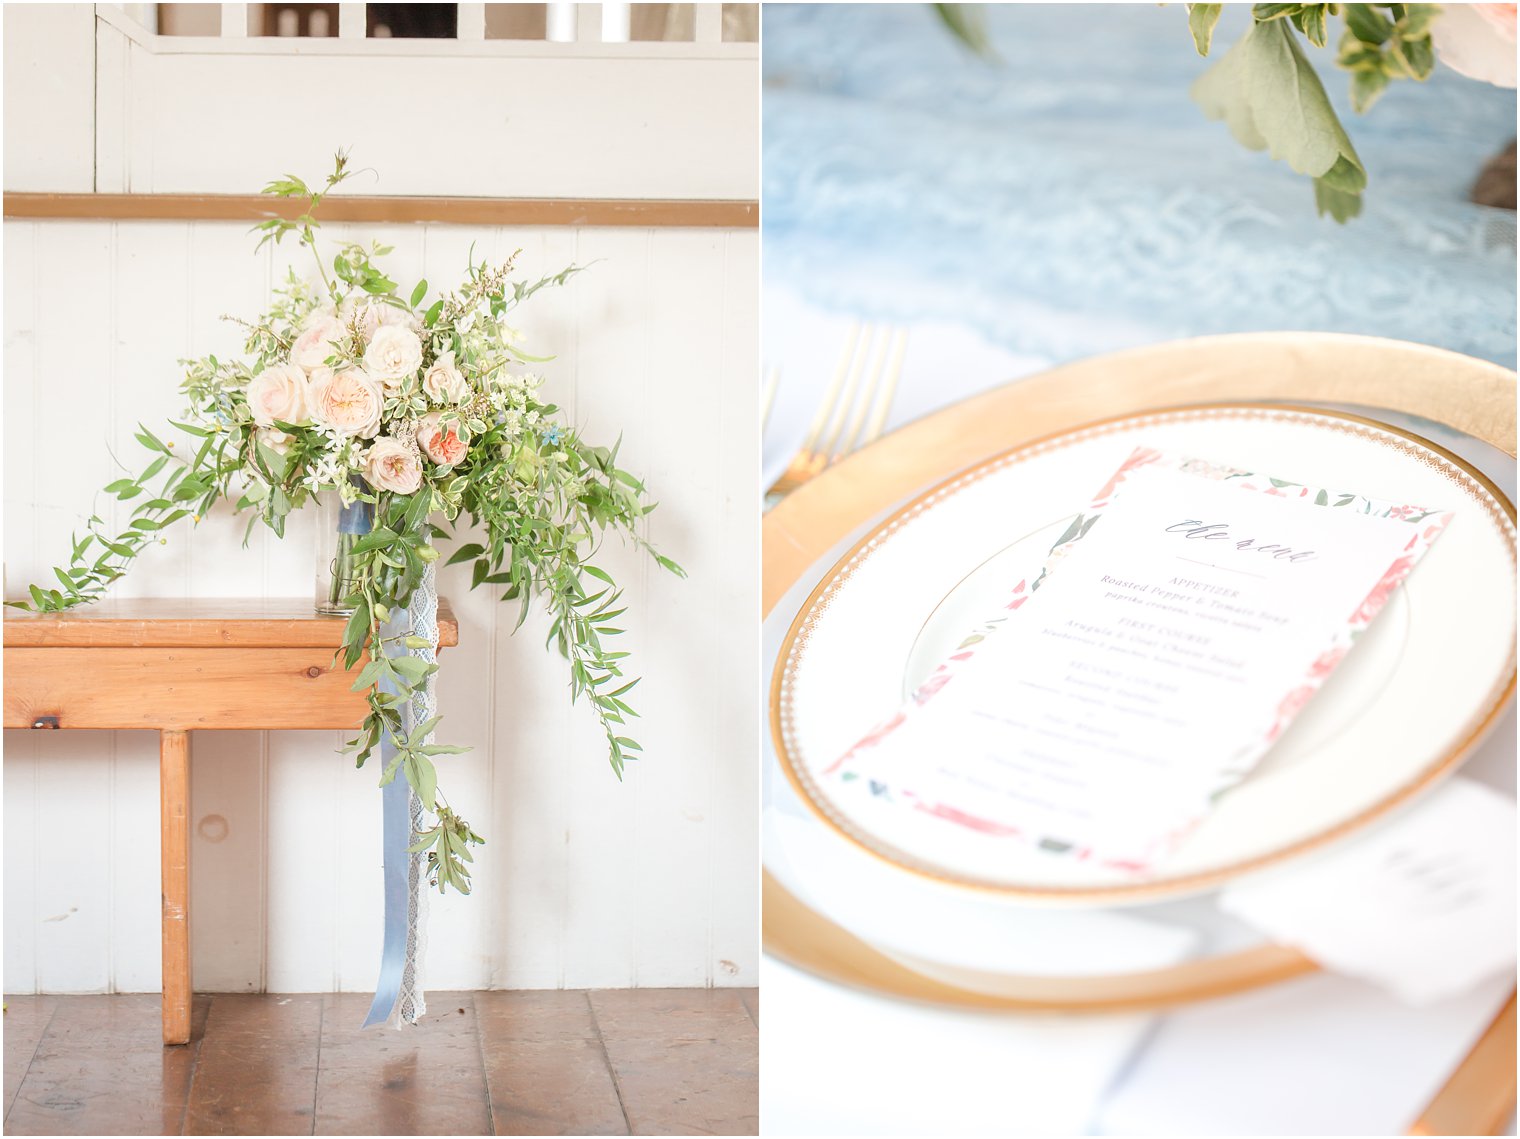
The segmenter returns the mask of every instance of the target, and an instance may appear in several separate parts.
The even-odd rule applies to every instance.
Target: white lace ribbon
[[[426,1011],[422,969],[425,952],[428,891],[426,852],[410,852],[408,856],[408,908],[406,948],[400,988],[389,1022],[394,1027],[415,1023]],[[435,565],[429,562],[419,587],[413,593],[409,607],[411,634],[426,641],[426,647],[410,649],[410,654],[430,665],[436,662],[438,638],[438,601]],[[436,713],[434,677],[430,674],[415,690],[410,709],[409,725],[422,724]],[[432,824],[414,789],[410,795],[411,830],[414,836]],[[431,732],[422,744],[432,741]]]

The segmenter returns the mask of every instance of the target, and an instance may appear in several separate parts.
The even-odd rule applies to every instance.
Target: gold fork
[[[801,448],[767,494],[783,496],[822,472],[828,466],[880,436],[898,386],[907,340],[907,331],[890,325],[856,324],[851,326],[829,385],[816,410]]]

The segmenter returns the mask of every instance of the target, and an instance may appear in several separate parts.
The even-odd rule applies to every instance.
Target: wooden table
[[[189,732],[199,729],[354,729],[368,710],[362,694],[351,691],[352,676],[333,663],[345,621],[316,615],[309,600],[148,600],[105,601],[62,614],[33,614],[7,608],[4,620],[4,727],[40,729],[152,729],[161,732],[160,778],[163,978],[162,1017],[165,1044],[188,1043],[192,984],[189,950]],[[458,645],[458,625],[447,602],[439,601],[440,647]]]

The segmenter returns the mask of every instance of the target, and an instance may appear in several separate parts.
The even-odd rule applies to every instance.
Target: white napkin
[[[1104,1105],[1097,1134],[1130,1136],[1251,1135],[1398,1135],[1406,1132],[1503,1006],[1513,988],[1514,978],[1496,978],[1462,996],[1415,1009],[1364,983],[1330,975],[1317,975],[1172,1013]]]
[[[1501,972],[1513,979],[1516,956],[1516,806],[1512,799],[1468,779],[1455,778],[1377,830],[1275,873],[1238,884],[1220,895],[1220,908],[1262,930],[1278,942],[1298,946],[1330,970],[1376,983],[1410,1004],[1423,1004],[1462,993]]]
[[[761,1038],[761,1121],[764,1135],[1078,1135],[1086,1133],[1095,1105],[1152,1020],[1149,1015],[1015,1017],[999,1014],[957,1012],[882,998],[828,984],[766,957],[761,970],[765,1025]]]

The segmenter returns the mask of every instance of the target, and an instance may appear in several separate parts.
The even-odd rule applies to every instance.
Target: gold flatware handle
[[[907,330],[856,322],[851,326],[829,384],[819,402],[802,445],[782,475],[766,490],[765,498],[782,497],[822,472],[827,466],[881,436],[899,382],[907,340]],[[774,395],[769,378],[764,399],[767,416]]]
[[[1499,1134],[1515,1110],[1517,1089],[1516,1072],[1517,1042],[1516,994],[1512,992],[1507,1003],[1408,1132],[1417,1136],[1470,1136]]]

